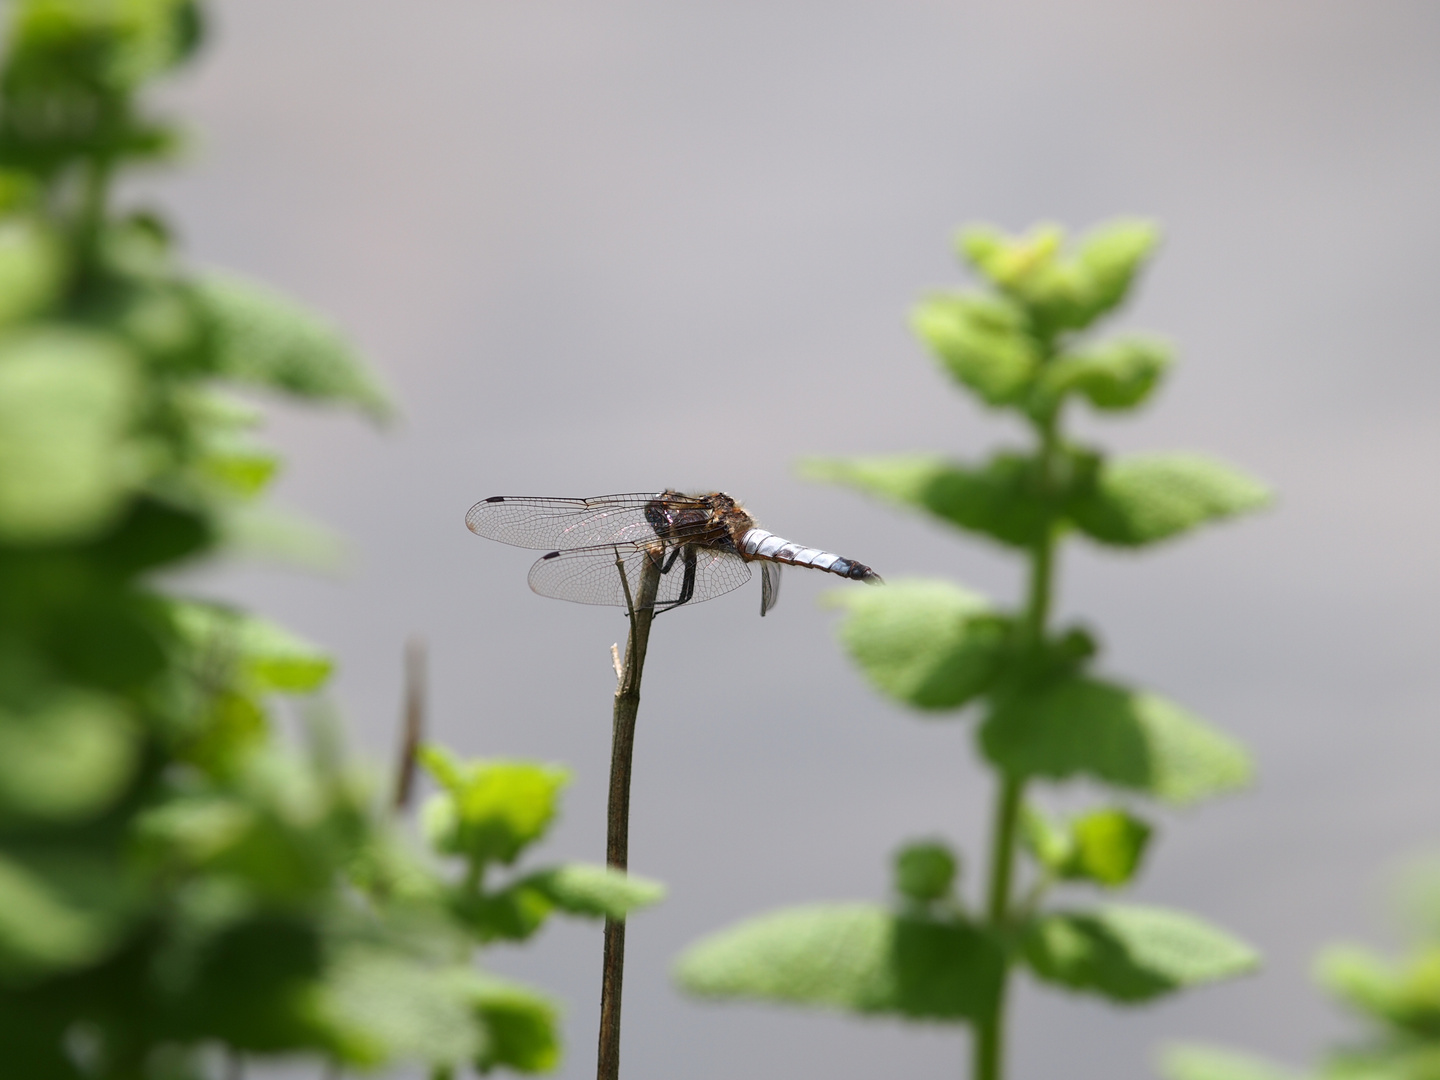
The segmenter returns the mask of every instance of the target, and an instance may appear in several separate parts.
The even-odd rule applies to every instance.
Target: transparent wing
[[[705,509],[704,501],[672,493],[633,493],[584,498],[514,497],[496,496],[476,504],[467,513],[466,522],[469,529],[478,535],[515,546],[534,549],[570,549],[612,544],[632,544],[654,539],[656,534],[645,513],[647,505],[658,501],[674,509]]]
[[[543,557],[533,565],[529,574],[529,586],[539,595],[588,604],[626,607],[626,599],[620,576],[623,567],[632,597],[638,594],[640,572],[645,560],[652,558],[648,547],[633,545],[608,545],[560,551]],[[699,548],[695,550],[694,592],[686,603],[701,602],[742,586],[751,576],[750,566],[734,551]],[[665,607],[680,601],[685,583],[685,557],[680,555],[661,578],[655,607]]]

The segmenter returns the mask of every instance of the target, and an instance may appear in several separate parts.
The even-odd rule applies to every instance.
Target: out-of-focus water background
[[[1405,856],[1440,842],[1440,597],[1436,302],[1440,208],[1440,8],[1423,2],[1001,3],[550,3],[231,0],[218,3],[209,53],[163,97],[200,132],[195,161],[180,177],[131,190],[171,204],[193,257],[258,275],[323,309],[363,344],[404,408],[392,430],[276,408],[269,433],[292,460],[279,497],[351,538],[348,570],[330,577],[239,566],[209,574],[196,587],[240,599],[338,652],[337,695],[357,741],[380,768],[394,752],[403,639],[418,632],[430,642],[434,735],[466,753],[557,759],[576,771],[550,855],[602,859],[614,642],[624,640],[620,614],[535,598],[524,584],[532,554],[474,538],[462,524],[467,506],[488,494],[585,495],[673,486],[734,492],[775,532],[869,562],[887,577],[943,574],[1008,599],[1020,587],[1015,563],[979,542],[794,477],[799,456],[936,449],[971,455],[1018,435],[955,394],[906,329],[906,309],[924,289],[959,283],[949,238],[963,221],[1090,223],[1125,212],[1157,217],[1168,240],[1124,323],[1175,338],[1183,361],[1157,402],[1139,419],[1081,424],[1114,447],[1207,449],[1252,469],[1281,492],[1274,511],[1135,558],[1075,549],[1064,557],[1062,615],[1083,615],[1103,632],[1109,673],[1155,686],[1252,746],[1262,779],[1247,795],[1166,816],[1138,897],[1197,910],[1262,947],[1263,975],[1127,1012],[1021,985],[1011,1015],[1016,1079],[1145,1077],[1157,1045],[1170,1038],[1222,1040],[1300,1062],[1346,1030],[1307,977],[1313,951],[1338,936],[1384,937],[1384,875]],[[661,620],[652,641],[634,770],[632,868],[670,883],[670,901],[631,922],[623,1052],[628,1077],[947,1077],[960,1074],[964,1039],[952,1029],[685,1001],[668,987],[667,966],[685,943],[738,917],[795,901],[884,896],[890,851],[905,838],[938,833],[964,845],[977,878],[992,790],[972,758],[968,723],[908,717],[870,692],[836,649],[824,575],[790,572],[781,608],[761,622],[757,586]],[[600,928],[556,924],[531,949],[492,951],[493,965],[551,989],[567,1007],[568,1078],[593,1069]]]

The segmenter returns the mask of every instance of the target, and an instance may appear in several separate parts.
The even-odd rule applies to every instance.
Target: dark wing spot
[[[541,561],[552,559],[557,557],[562,553],[557,550],[548,553],[541,557]]]
[[[506,497],[500,496],[496,496],[492,497],[489,497],[483,501],[487,503],[492,503],[505,501]]]

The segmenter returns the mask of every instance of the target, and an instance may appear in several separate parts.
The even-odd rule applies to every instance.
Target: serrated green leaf
[[[1064,877],[1079,880],[1089,880],[1111,888],[1128,883],[1137,871],[1153,831],[1150,825],[1124,810],[1117,808],[1103,808],[1082,814],[1070,824],[1075,843],[1072,860],[1064,869]]]
[[[858,1012],[952,1021],[984,1020],[994,1013],[1005,966],[1003,946],[983,932],[968,925],[909,918],[871,904],[837,904],[792,908],[755,918],[712,935],[691,946],[679,960],[675,974],[683,990],[701,997],[779,1001]]]
[[[893,582],[884,589],[852,590],[834,594],[834,602],[849,612],[840,629],[841,642],[876,688],[898,700],[924,710],[957,709],[990,688],[1008,655],[1009,623],[992,609],[984,598],[945,581],[910,580]]]
[[[666,890],[661,883],[607,867],[580,863],[571,863],[528,874],[517,883],[519,887],[536,892],[560,910],[573,914],[595,917],[623,918],[630,912],[656,904],[664,898]]]
[[[1167,1047],[1161,1058],[1160,1071],[1167,1080],[1301,1080],[1301,1074],[1254,1056],[1211,1046],[1179,1044]]]
[[[1041,777],[1060,780],[1083,775],[1119,787],[1143,792],[1161,800],[1183,804],[1243,786],[1251,777],[1250,758],[1240,745],[1176,705],[1156,695],[1097,680],[1074,677],[1045,688],[1008,697],[986,720],[979,731],[981,745],[988,759],[1015,777]]]
[[[1015,453],[1000,453],[978,467],[955,464],[937,456],[917,455],[845,460],[811,459],[802,463],[801,474],[808,479],[843,484],[866,493],[925,510],[952,525],[981,534],[1013,547],[1028,548],[1035,544],[1049,526],[1052,516],[1051,501],[1044,498],[1032,459]]]
[[[473,991],[471,1001],[484,1026],[485,1040],[474,1064],[483,1074],[497,1067],[506,1067],[522,1073],[547,1072],[557,1067],[562,1059],[559,1035],[560,1018],[558,1009],[552,1001],[528,988],[484,975]]]
[[[469,763],[454,770],[435,771],[434,763],[439,759],[433,753],[422,756],[422,763],[447,790],[431,798],[422,813],[427,838],[438,851],[464,855],[480,862],[513,863],[523,849],[541,838],[550,826],[558,810],[559,791],[569,782],[568,770],[529,762],[483,761]]]
[[[0,855],[0,985],[22,986],[49,975],[95,963],[119,946],[128,930],[136,902],[118,864],[105,856],[55,846],[44,852],[22,857],[15,853]]]
[[[93,537],[117,519],[130,495],[145,476],[145,458],[131,431],[141,394],[132,357],[113,340],[76,330],[48,328],[12,334],[0,342],[0,541],[21,544],[65,542]]]
[[[1159,243],[1160,232],[1152,222],[1136,219],[1117,219],[1096,227],[1080,239],[1073,262],[1084,285],[1084,295],[1078,311],[1069,324],[1076,329],[1087,326],[1097,318],[1119,306],[1126,298],[1137,274]]]
[[[59,822],[82,820],[105,810],[126,790],[140,761],[141,740],[139,727],[119,701],[98,695],[69,689],[37,700],[25,709],[0,704],[0,820],[37,819]]]
[[[934,296],[917,307],[912,316],[912,326],[950,374],[991,406],[1011,405],[1025,396],[1035,375],[1039,362],[1038,352],[1025,327],[1022,315],[1006,301],[977,295]]]
[[[1091,993],[1119,1002],[1141,1002],[1182,989],[1252,972],[1258,967],[1259,957],[1248,945],[1192,915],[1156,907],[1116,905],[1081,911],[1048,913],[1035,919],[1026,929],[1022,945],[1024,961],[1040,979],[1082,992]]]
[[[1198,455],[1173,453],[1134,456],[1104,463],[1092,487],[1071,500],[1067,513],[1079,530],[1100,543],[1129,547],[1150,544],[1173,537],[1203,524],[1264,507],[1272,500],[1268,489],[1253,478],[1221,462]]]
[[[1083,352],[1066,353],[1047,366],[1041,379],[1041,393],[1051,401],[1058,401],[1072,393],[1085,397],[1096,409],[1121,410],[1133,408],[1146,401],[1172,362],[1173,350],[1167,344],[1149,339],[1129,338],[1112,341]]]
[[[256,384],[309,399],[354,405],[380,419],[391,412],[385,396],[348,342],[328,324],[294,302],[262,286],[230,276],[215,275],[197,283],[196,292],[212,323],[214,356],[213,367],[217,374],[237,381]]]
[[[959,868],[959,859],[944,842],[933,840],[910,842],[896,852],[893,859],[895,890],[908,899],[923,903],[938,901],[952,895]]]

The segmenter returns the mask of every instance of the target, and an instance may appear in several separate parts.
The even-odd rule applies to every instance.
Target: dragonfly
[[[871,567],[817,548],[804,547],[758,527],[753,517],[736,499],[722,492],[690,494],[669,490],[657,493],[636,493],[577,498],[493,496],[474,505],[466,514],[467,527],[477,535],[522,548],[549,549],[531,568],[528,579],[531,589],[539,595],[588,604],[627,607],[637,592],[640,574],[647,561],[661,572],[654,608],[657,613],[717,597],[742,586],[752,577],[751,563],[760,563],[762,617],[778,602],[781,565],[803,566],[871,584],[884,583]]]

